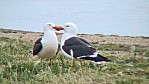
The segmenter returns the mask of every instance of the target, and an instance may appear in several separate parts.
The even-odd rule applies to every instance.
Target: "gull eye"
[[[66,27],[69,27],[69,25],[66,25]]]
[[[52,26],[52,24],[47,24],[50,26]]]

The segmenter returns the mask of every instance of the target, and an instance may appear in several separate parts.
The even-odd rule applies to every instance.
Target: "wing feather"
[[[62,48],[66,53],[70,55],[70,50],[73,50],[74,53],[73,57],[74,55],[74,59],[75,58],[82,56],[86,56],[93,55],[96,51],[96,49],[92,47],[91,46],[86,40],[75,37],[73,37],[65,41],[64,46],[63,44]]]

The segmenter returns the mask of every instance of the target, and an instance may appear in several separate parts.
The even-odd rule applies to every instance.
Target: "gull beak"
[[[61,26],[57,26],[53,27],[55,30],[59,31],[65,29]]]

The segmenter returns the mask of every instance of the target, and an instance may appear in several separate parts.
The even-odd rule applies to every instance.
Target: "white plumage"
[[[90,60],[90,61],[95,63],[98,64],[106,62],[110,62],[112,60],[110,60],[105,57],[101,56],[102,55],[98,54],[96,49],[90,45],[90,43],[85,40],[81,38],[78,38],[77,35],[78,28],[77,27],[74,23],[71,22],[65,23],[63,27],[59,28],[54,28],[57,30],[63,30],[66,32],[62,35],[60,49],[61,47],[62,52],[64,55],[65,56],[72,59],[73,57],[73,59],[82,60],[80,59],[85,60]]]
[[[46,23],[46,25],[44,27],[44,36],[41,38],[40,38],[35,42],[33,50],[33,59],[39,58],[43,59],[47,59],[51,58],[56,55],[56,54],[58,47],[58,42],[57,37],[53,28],[56,26],[52,23]]]

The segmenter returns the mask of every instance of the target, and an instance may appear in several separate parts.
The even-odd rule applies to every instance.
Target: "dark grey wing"
[[[33,55],[37,55],[41,50],[42,49],[42,45],[41,42],[42,38],[40,38],[35,42],[33,50]]]
[[[68,46],[75,45],[90,46],[90,44],[85,40],[81,38],[76,37],[72,37],[72,38],[67,39],[64,44]]]
[[[63,44],[62,48],[66,53],[70,55],[70,50],[73,50],[73,54],[74,58],[76,58],[82,56],[86,56],[93,55],[96,51],[96,49],[92,47],[87,43],[81,40],[79,39],[81,38],[73,37],[65,41],[64,46]]]
[[[81,38],[79,38],[80,40],[89,45],[91,44],[85,40]]]

